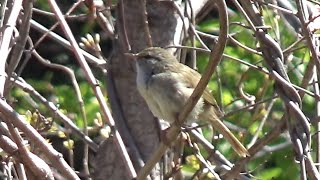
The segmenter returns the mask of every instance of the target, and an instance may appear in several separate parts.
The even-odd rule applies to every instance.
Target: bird
[[[158,47],[149,47],[134,55],[137,74],[136,79],[136,83],[138,91],[145,101],[153,115],[170,123],[175,123],[180,112],[193,92],[199,81],[201,76],[198,72],[191,68],[178,62],[175,56],[173,55],[166,49]],[[235,151],[242,157],[250,156],[249,153],[242,143],[238,140],[219,118],[223,115],[213,96],[207,86],[201,97],[193,109],[188,116],[186,120],[186,125],[202,120],[210,123],[213,128],[219,131],[230,144]]]

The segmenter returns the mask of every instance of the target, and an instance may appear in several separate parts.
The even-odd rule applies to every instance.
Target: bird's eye
[[[145,59],[149,59],[154,58],[150,55],[145,55],[144,57]]]
[[[157,61],[161,61],[161,60],[158,56],[146,55],[143,57],[146,59],[153,59]]]
[[[154,69],[152,69],[150,73],[151,76],[155,74]]]

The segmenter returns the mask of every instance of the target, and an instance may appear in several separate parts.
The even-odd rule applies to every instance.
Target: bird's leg
[[[172,143],[167,136],[167,133],[170,128],[171,127],[167,127],[167,128],[161,130],[160,133],[160,138],[161,142],[163,142],[166,146],[171,147]]]
[[[175,117],[175,121],[171,124],[169,125],[171,126],[160,131],[160,139],[163,143],[169,147],[172,146],[173,142],[175,139],[173,141],[172,137],[168,137],[168,134],[169,128],[177,128],[182,129],[180,128],[184,125],[183,124],[179,122],[178,117],[179,114],[177,113],[173,116]]]

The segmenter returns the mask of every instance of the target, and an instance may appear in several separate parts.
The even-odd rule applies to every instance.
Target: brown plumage
[[[178,62],[174,56],[164,49],[156,47],[147,48],[136,55],[137,79],[137,86],[138,90],[146,102],[152,113],[157,117],[171,123],[174,122],[180,112],[195,88],[201,77],[199,73],[185,65]],[[220,121],[221,112],[214,98],[207,87],[202,96],[190,114],[187,119],[187,124],[199,120],[199,119],[207,121],[224,136],[238,154],[244,157],[250,155],[246,149],[225,125]]]

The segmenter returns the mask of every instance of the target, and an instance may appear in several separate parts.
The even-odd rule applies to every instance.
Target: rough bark
[[[132,138],[144,162],[146,162],[150,156],[158,146],[160,141],[159,134],[159,125],[158,121],[152,114],[147,107],[144,101],[136,89],[136,79],[135,65],[122,54],[129,51],[127,51],[125,34],[123,26],[125,24],[127,36],[133,53],[139,52],[147,46],[147,37],[144,30],[145,22],[144,23],[143,1],[135,0],[123,0],[123,6],[124,14],[121,14],[121,6],[118,4],[116,20],[116,25],[118,37],[114,42],[114,47],[113,56],[109,59],[108,70],[108,91],[114,91],[113,98],[109,98],[113,111],[113,115],[125,143],[129,144],[128,139]],[[175,44],[179,44],[180,37],[182,32],[182,22],[178,15],[177,9],[174,6],[173,2],[167,1],[157,1],[151,0],[147,2],[147,13],[149,27],[152,39],[153,46],[163,47]],[[104,179],[108,176],[108,179],[127,179],[122,162],[117,158],[117,153],[111,142],[104,142],[97,154],[95,161],[95,179]],[[158,164],[154,169],[151,176],[148,177],[151,179],[159,179],[163,172]],[[130,149],[128,149],[137,173],[141,166]],[[118,122],[121,117],[126,122],[124,124]]]
[[[135,74],[135,65],[123,56],[123,52],[126,52],[125,47],[125,37],[121,27],[125,22],[128,38],[133,52],[137,52],[146,47],[146,35],[143,30],[145,25],[143,18],[144,13],[142,9],[142,1],[134,0],[124,0],[124,15],[122,20],[119,10],[117,13],[117,28],[119,36],[114,45],[115,45],[113,56],[110,60],[108,67],[108,78],[112,78],[108,82],[108,89],[113,88],[116,94],[118,102],[111,102],[111,106],[119,102],[121,109],[120,114],[113,113],[115,120],[123,116],[130,135],[132,136],[135,144],[138,148],[144,162],[148,160],[148,158],[157,147],[159,143],[159,124],[146,106],[145,102],[140,96],[136,89]],[[175,33],[175,29],[177,25],[177,16],[171,2],[164,2],[148,1],[147,7],[149,26],[154,46],[165,46],[172,45]],[[104,179],[108,176],[108,179],[126,179],[122,162],[117,158],[117,153],[111,142],[106,142],[101,147],[97,156],[95,165],[98,165],[99,171],[95,171],[95,179]],[[158,164],[154,170],[152,179],[160,176],[160,167]],[[137,171],[139,170],[139,164],[132,158],[134,164]],[[127,138],[123,138],[126,144]],[[120,127],[120,133],[122,134]]]

